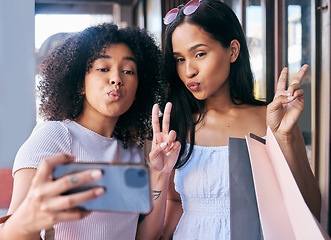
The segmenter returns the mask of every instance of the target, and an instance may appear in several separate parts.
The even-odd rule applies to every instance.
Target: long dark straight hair
[[[230,88],[230,94],[232,102],[236,104],[267,105],[266,103],[255,99],[253,90],[254,84],[254,80],[250,64],[248,48],[246,43],[246,39],[240,23],[234,12],[225,4],[217,0],[202,0],[199,7],[193,14],[186,16],[183,12],[183,8],[180,8],[178,15],[174,21],[167,26],[165,34],[165,44],[164,48],[166,73],[168,74],[169,88],[168,96],[173,105],[171,117],[171,128],[177,132],[177,137],[181,144],[181,150],[175,168],[179,168],[187,162],[193,150],[195,135],[195,128],[196,124],[203,119],[205,112],[205,101],[196,99],[183,83],[179,77],[176,68],[176,63],[173,56],[172,39],[172,35],[175,29],[184,22],[199,26],[207,33],[221,44],[223,48],[228,48],[232,40],[237,39],[240,44],[240,52],[236,61],[230,65],[230,72],[228,77]],[[187,136],[190,140],[190,146],[188,150],[186,148]],[[195,114],[199,116],[197,121],[192,118]]]

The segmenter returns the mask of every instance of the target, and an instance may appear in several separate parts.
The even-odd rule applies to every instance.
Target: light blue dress
[[[230,239],[230,201],[229,178],[228,146],[209,147],[201,146],[194,146],[192,154],[187,163],[181,168],[176,170],[174,179],[176,191],[180,194],[183,208],[183,214],[175,231],[173,239],[178,240],[188,239],[193,240],[197,239],[202,240],[226,240]]]

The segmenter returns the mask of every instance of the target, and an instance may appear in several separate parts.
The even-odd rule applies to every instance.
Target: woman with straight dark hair
[[[308,64],[302,67],[297,76],[286,90],[287,68],[284,68],[280,75],[275,97],[269,105],[254,98],[254,80],[249,59],[249,54],[243,30],[234,12],[225,4],[217,0],[192,0],[185,5],[170,10],[163,20],[166,25],[165,58],[169,84],[169,100],[173,105],[170,128],[177,132],[177,138],[182,145],[169,188],[166,219],[163,237],[168,240],[173,235],[173,239],[230,239],[230,196],[228,150],[228,137],[243,138],[251,132],[259,136],[266,136],[267,125],[271,128],[284,154],[302,194],[307,204],[318,220],[320,212],[320,192],[309,165],[302,135],[297,122],[304,106],[304,91],[299,88],[304,75],[308,68]]]

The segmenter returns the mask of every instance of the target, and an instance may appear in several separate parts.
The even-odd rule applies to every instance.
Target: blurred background
[[[178,0],[33,0],[0,0],[0,210],[0,215],[5,215],[10,200],[12,184],[11,169],[16,152],[30,134],[35,124],[39,121],[37,111],[38,101],[34,96],[40,61],[58,43],[69,34],[102,22],[113,22],[121,27],[134,26],[145,28],[152,34],[161,47],[165,27],[162,23],[163,16],[171,9],[189,1]],[[305,92],[305,109],[299,121],[304,137],[311,167],[318,181],[322,195],[322,226],[330,232],[330,93],[331,89],[330,72],[330,0],[224,0],[236,13],[242,24],[247,38],[255,80],[255,97],[270,103],[273,97],[276,82],[281,69],[286,66],[289,68],[289,81],[291,81],[302,65],[306,63],[310,65],[309,71],[306,75],[302,85]]]

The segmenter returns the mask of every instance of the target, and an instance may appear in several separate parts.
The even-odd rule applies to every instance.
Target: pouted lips
[[[121,96],[120,92],[116,90],[113,90],[109,92],[108,95],[112,101],[116,101],[119,100],[119,99]]]
[[[189,82],[187,85],[188,88],[192,91],[198,91],[200,86],[200,83],[196,82]]]

